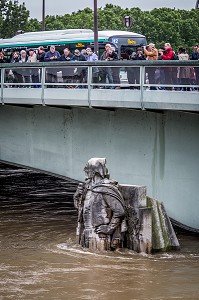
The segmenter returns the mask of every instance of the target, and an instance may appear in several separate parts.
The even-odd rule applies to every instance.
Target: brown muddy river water
[[[137,254],[131,251],[103,253],[93,253],[78,246],[75,242],[76,215],[73,205],[72,196],[76,187],[76,183],[72,181],[1,163],[0,168],[0,300],[9,299],[17,300],[22,299],[26,300],[41,299],[74,300],[78,299],[115,300],[119,299],[126,300],[187,299],[199,299],[199,237],[184,236],[178,235],[182,248],[180,252],[149,255]]]

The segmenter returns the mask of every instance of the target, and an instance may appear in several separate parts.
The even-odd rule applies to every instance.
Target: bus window
[[[123,45],[121,46],[120,59],[125,60],[129,60],[129,57],[134,53],[136,53],[136,50],[138,46],[131,46]]]

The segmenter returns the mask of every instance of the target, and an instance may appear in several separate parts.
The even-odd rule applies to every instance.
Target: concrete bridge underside
[[[82,108],[62,108],[35,106],[31,108],[5,105],[0,107],[0,159],[11,162],[17,163],[67,176],[74,179],[84,180],[83,168],[88,159],[92,157],[106,157],[111,177],[122,183],[129,184],[146,185],[149,195],[164,202],[169,216],[184,224],[199,229],[199,198],[198,189],[199,167],[199,115],[193,113],[166,111],[156,112],[116,109],[118,110],[109,110]]]

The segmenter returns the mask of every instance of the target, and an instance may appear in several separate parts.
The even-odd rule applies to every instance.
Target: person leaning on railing
[[[31,80],[33,84],[32,88],[33,87],[39,87],[38,85],[34,85],[39,83],[39,69],[37,68],[31,68],[30,71]],[[38,62],[37,58],[37,54],[35,53],[34,48],[33,50],[32,48],[28,50],[29,55],[27,61],[29,63],[34,63]]]
[[[97,54],[94,53],[91,48],[87,48],[86,51],[87,55],[86,58],[88,62],[98,61],[98,57]],[[92,70],[92,82],[94,83],[98,83],[99,69],[98,67],[93,67]]]
[[[44,60],[44,62],[55,62],[60,60],[60,54],[59,52],[55,50],[55,46],[53,45],[51,45],[49,51],[45,53]],[[57,68],[50,68],[48,67],[46,71],[46,82],[49,83],[57,83]],[[52,86],[47,86],[50,87],[54,87]]]
[[[5,54],[2,50],[0,53],[0,63],[8,63],[9,61],[5,56]],[[9,72],[8,70],[5,70],[5,82],[8,82]]]
[[[43,46],[42,46],[38,47],[38,48],[36,52],[37,54],[37,61],[40,62],[44,62],[45,55],[45,51]]]
[[[87,75],[87,68],[83,67],[78,67],[75,76],[76,74],[77,79],[79,83],[86,83]],[[81,53],[78,49],[75,49],[74,54],[71,60],[72,61],[77,62],[82,61],[86,61],[86,59],[84,55],[82,54]],[[82,87],[84,86],[80,86],[78,87]]]
[[[17,83],[23,83],[23,76],[19,73],[17,69],[16,70],[12,69],[12,71],[11,69],[9,73],[10,75],[10,80],[8,80],[8,82]],[[12,54],[11,61],[9,62],[14,63],[19,63],[20,59],[19,52],[15,52]],[[18,85],[12,85],[12,87],[18,87]]]
[[[74,81],[73,82],[74,76],[74,67],[64,67],[60,70],[62,70],[62,74],[63,82],[66,83],[73,83]],[[73,58],[73,54],[70,52],[68,48],[65,48],[63,53],[60,58],[60,61],[65,62],[70,62]],[[64,87],[69,88],[73,87],[74,86],[67,85]]]
[[[23,82],[26,83],[30,83],[30,69],[28,68],[19,68],[21,69],[17,70],[18,73],[22,75],[23,79]],[[20,54],[20,58],[19,63],[23,64],[27,62],[28,58],[28,56],[25,50],[21,50]],[[28,88],[26,87],[30,87],[27,85],[25,86],[24,87]]]
[[[191,71],[192,68],[188,66],[184,66],[182,67],[178,67],[177,69],[178,71],[177,76],[179,79],[180,86],[181,85],[190,85]],[[189,56],[186,52],[186,49],[182,47],[181,46],[178,50],[178,54],[179,60],[189,60]],[[190,91],[190,88],[188,87],[182,87],[181,91]]]

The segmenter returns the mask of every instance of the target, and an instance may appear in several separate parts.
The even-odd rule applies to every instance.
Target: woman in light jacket
[[[191,69],[190,67],[186,66],[184,67],[178,67],[177,78],[179,79],[179,83],[182,85],[190,85]],[[178,50],[178,54],[179,60],[189,60],[189,56],[186,52],[186,49],[182,47],[181,46]],[[185,91],[190,91],[190,88],[188,87],[183,87],[182,90]]]

